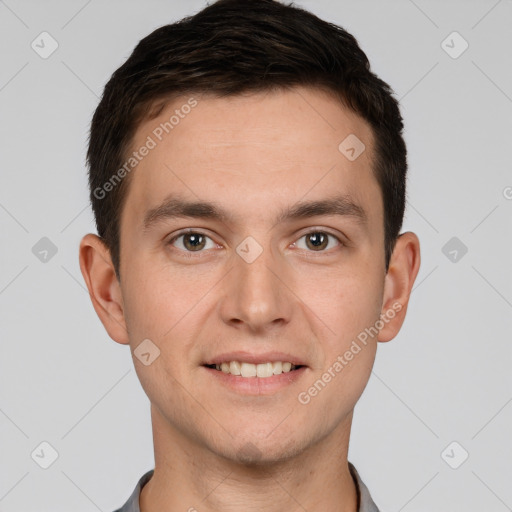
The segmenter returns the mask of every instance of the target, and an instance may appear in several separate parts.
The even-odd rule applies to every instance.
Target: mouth
[[[205,367],[216,370],[225,374],[228,374],[244,378],[268,378],[285,373],[290,373],[305,367],[305,365],[295,364],[288,361],[270,361],[259,363],[253,363],[235,360],[218,363],[204,364]]]
[[[271,396],[288,388],[295,389],[308,370],[307,366],[284,361],[269,361],[261,363],[250,363],[238,360],[231,360],[217,363],[208,363],[202,365],[208,376],[208,386],[221,386],[229,391],[238,395],[253,396]]]
[[[309,370],[305,360],[294,354],[287,352],[274,351],[255,353],[249,350],[237,350],[239,351],[226,352],[204,360],[201,366],[205,371],[210,386],[215,386],[219,385],[230,392],[247,396],[269,396],[279,392],[284,392],[287,388],[292,389],[298,386],[299,381],[303,381]]]

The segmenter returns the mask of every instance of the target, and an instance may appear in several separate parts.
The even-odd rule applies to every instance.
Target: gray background
[[[422,262],[403,329],[391,343],[379,345],[374,373],[356,410],[349,459],[356,465],[382,511],[512,511],[511,381],[512,279],[512,172],[510,155],[512,128],[512,0],[434,1],[419,0],[369,1],[299,0],[298,4],[354,33],[370,60],[374,71],[392,86],[403,107],[410,166],[407,213],[403,230],[414,230],[421,242]],[[94,228],[88,197],[84,160],[89,123],[107,78],[129,55],[136,43],[153,29],[201,9],[204,1],[0,1],[0,130],[1,158],[0,221],[2,241],[0,256],[0,512],[112,511],[126,501],[141,474],[154,466],[148,401],[138,382],[128,348],[110,340],[93,310],[78,265],[78,241]],[[58,49],[45,60],[30,46],[45,30],[58,42]],[[52,460],[44,440],[56,449],[59,458],[46,470],[39,466]],[[48,246],[45,236],[58,248],[56,254],[42,252]],[[470,46],[459,56],[465,42],[452,32],[457,31]]]

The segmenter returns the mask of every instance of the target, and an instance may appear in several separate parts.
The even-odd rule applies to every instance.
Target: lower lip
[[[249,395],[268,395],[283,389],[299,380],[304,374],[308,367],[303,366],[295,370],[270,377],[243,377],[230,374],[211,368],[203,366],[214,379],[229,389],[238,393]]]

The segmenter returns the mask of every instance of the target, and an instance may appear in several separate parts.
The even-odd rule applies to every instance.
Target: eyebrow
[[[158,206],[149,210],[145,213],[143,223],[144,231],[148,231],[154,225],[162,221],[177,218],[191,218],[217,220],[221,222],[234,223],[235,217],[218,204],[212,202],[198,201],[189,201],[172,196],[167,198]],[[318,216],[339,216],[353,218],[359,225],[367,225],[368,217],[364,208],[356,203],[347,195],[339,195],[334,197],[321,200],[307,201],[302,201],[280,211],[275,220],[275,224]]]

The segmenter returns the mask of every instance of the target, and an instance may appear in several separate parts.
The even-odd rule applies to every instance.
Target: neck
[[[249,512],[303,511],[357,512],[357,492],[347,461],[351,416],[334,431],[319,441],[285,460],[264,461],[257,464],[245,464],[228,459],[173,428],[152,405],[153,438],[155,451],[155,469],[152,478],[142,489],[139,502],[141,512],[172,512],[178,510],[193,512],[232,512],[242,510]]]

